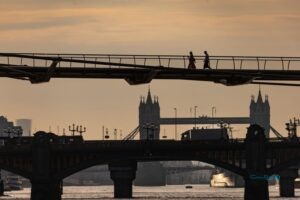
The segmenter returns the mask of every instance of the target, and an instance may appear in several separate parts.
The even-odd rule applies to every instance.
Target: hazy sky
[[[246,1],[232,0],[221,1],[215,0],[109,0],[105,1],[91,0],[87,1],[71,0],[0,0],[0,36],[1,52],[38,52],[61,53],[113,53],[136,54],[187,54],[191,50],[197,55],[206,50],[212,55],[300,56],[300,0],[250,0]],[[58,80],[52,79],[50,83],[35,85],[26,82],[2,78],[0,80],[2,94],[0,100],[1,105],[0,113],[12,120],[19,118],[33,118],[33,128],[48,130],[50,125],[55,132],[58,125],[62,128],[74,122],[87,126],[88,132],[85,138],[92,139],[100,139],[102,124],[111,129],[115,128],[122,129],[124,134],[136,127],[138,123],[138,105],[140,95],[146,95],[148,85],[130,86],[123,80],[90,80],[70,79]],[[159,96],[162,117],[174,116],[174,107],[178,108],[178,116],[190,116],[190,107],[197,105],[199,114],[205,114],[210,115],[212,106],[217,106],[217,116],[248,116],[250,96],[258,93],[258,86],[249,85],[233,87],[227,87],[211,83],[182,81],[152,81],[151,86],[152,93]],[[271,105],[271,124],[284,133],[284,123],[292,117],[300,117],[299,112],[300,93],[298,87],[286,87],[262,86],[263,94],[268,93]],[[167,134],[173,134],[174,127],[166,127]],[[244,128],[238,128],[242,136],[244,132]]]

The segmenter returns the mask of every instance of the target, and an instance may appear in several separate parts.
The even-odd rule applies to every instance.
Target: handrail
[[[170,68],[181,68],[183,69],[187,67],[186,61],[189,57],[186,55],[145,55],[115,54],[77,54],[37,53],[0,53],[0,63],[3,64],[12,65],[47,67],[47,60],[54,61],[59,61],[59,67],[76,67],[74,63],[83,64],[84,68],[86,68],[88,64],[94,65],[95,69],[98,66],[121,67],[155,68],[159,67]],[[250,69],[257,69],[258,71],[265,70],[272,70],[277,63],[277,70],[292,70],[291,65],[296,62],[300,62],[300,57],[287,57],[265,56],[210,56],[211,66],[214,69],[231,69],[235,70]],[[205,57],[196,55],[195,57],[197,69],[202,69],[202,62]],[[41,64],[40,60],[45,60],[45,64]],[[240,61],[240,67],[236,66]],[[259,65],[262,61],[263,67]]]

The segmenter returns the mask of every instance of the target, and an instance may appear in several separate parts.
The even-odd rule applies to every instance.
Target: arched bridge
[[[6,77],[24,80],[28,80],[32,83],[41,83],[50,81],[51,78],[92,78],[115,79],[125,79],[130,85],[148,83],[155,79],[172,79],[202,81],[209,81],[223,84],[228,86],[246,84],[264,84],[277,85],[300,86],[300,71],[299,67],[300,57],[265,57],[243,56],[210,56],[211,69],[207,70],[203,69],[204,56],[195,56],[196,64],[196,69],[187,69],[189,63],[189,57],[185,55],[118,55],[114,54],[110,55],[98,54],[56,54],[34,53],[0,53],[0,77]]]
[[[9,139],[4,141],[4,145],[0,147],[0,167],[4,169],[21,175],[31,180],[32,186],[31,199],[60,199],[60,191],[62,179],[81,170],[96,165],[108,163],[115,189],[115,197],[120,197],[127,198],[132,196],[132,182],[135,177],[137,162],[146,161],[196,160],[215,165],[236,173],[244,177],[245,181],[245,199],[268,199],[268,185],[267,180],[258,178],[278,173],[282,174],[281,180],[286,184],[293,184],[294,177],[284,175],[283,171],[287,170],[291,167],[299,164],[300,158],[300,146],[299,139],[295,138],[293,141],[271,140],[267,140],[264,135],[262,128],[257,125],[253,125],[248,128],[247,138],[245,140],[195,141],[151,140],[111,141],[83,141],[80,136],[57,136],[51,133],[40,132],[36,133],[34,137]]]

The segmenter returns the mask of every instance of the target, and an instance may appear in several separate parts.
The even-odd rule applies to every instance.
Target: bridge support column
[[[295,186],[294,184],[295,180],[298,176],[298,169],[294,168],[289,168],[279,173],[280,176],[279,185],[280,196],[283,197],[294,197],[295,195]]]
[[[245,195],[244,193],[245,200],[269,200],[268,185],[268,177],[266,173],[266,140],[264,132],[264,129],[257,125],[251,125],[248,129],[245,142],[246,144],[246,166],[247,174],[244,175],[245,183]]]
[[[31,200],[61,200],[61,196],[62,186],[61,181],[43,180],[31,180]]]
[[[33,176],[31,179],[31,186],[32,184],[31,193],[31,200],[61,200],[62,187],[61,180],[59,177],[54,177],[55,173],[51,168],[51,158],[52,160],[50,142],[52,141],[51,134],[43,132],[37,132],[34,137],[32,146],[33,150],[32,149],[33,171]]]
[[[257,180],[245,179],[245,190],[244,199],[247,200],[267,200],[269,199],[268,182],[267,180]]]
[[[4,183],[2,179],[1,172],[1,168],[0,171],[0,196],[4,196]]]
[[[135,178],[137,166],[137,162],[135,161],[122,161],[118,162],[112,163],[109,164],[110,176],[114,183],[114,198],[132,198],[132,182]]]

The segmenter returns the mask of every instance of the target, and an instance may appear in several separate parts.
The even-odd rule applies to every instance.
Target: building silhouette
[[[17,119],[16,121],[16,125],[22,127],[23,132],[23,136],[31,136],[31,134],[32,120],[30,119]]]
[[[146,99],[143,97],[141,97],[139,107],[139,126],[140,126],[139,130],[140,134],[140,139],[159,139],[160,137],[160,126],[159,122],[160,118],[160,108],[158,100],[158,97],[154,96],[152,101],[151,93],[149,87],[148,92]]]
[[[0,137],[14,137],[21,136],[22,134],[22,128],[19,126],[14,126],[14,123],[7,120],[7,118],[3,116],[0,116]]]
[[[261,90],[259,90],[259,91],[256,102],[255,103],[255,98],[256,97],[252,96],[250,106],[250,124],[257,124],[263,127],[264,128],[266,137],[269,138],[270,128],[270,107],[268,98],[267,94],[265,97],[265,101],[264,102],[261,94]]]
[[[152,101],[150,88],[149,87],[147,97],[141,97],[139,107],[139,125],[140,139],[153,139],[160,139],[160,108],[158,98],[157,96],[154,96]],[[264,101],[262,97],[261,90],[259,90],[256,102],[254,96],[251,97],[250,108],[250,124],[257,124],[261,126],[265,129],[265,134],[268,139],[270,131],[270,106],[267,94]]]

